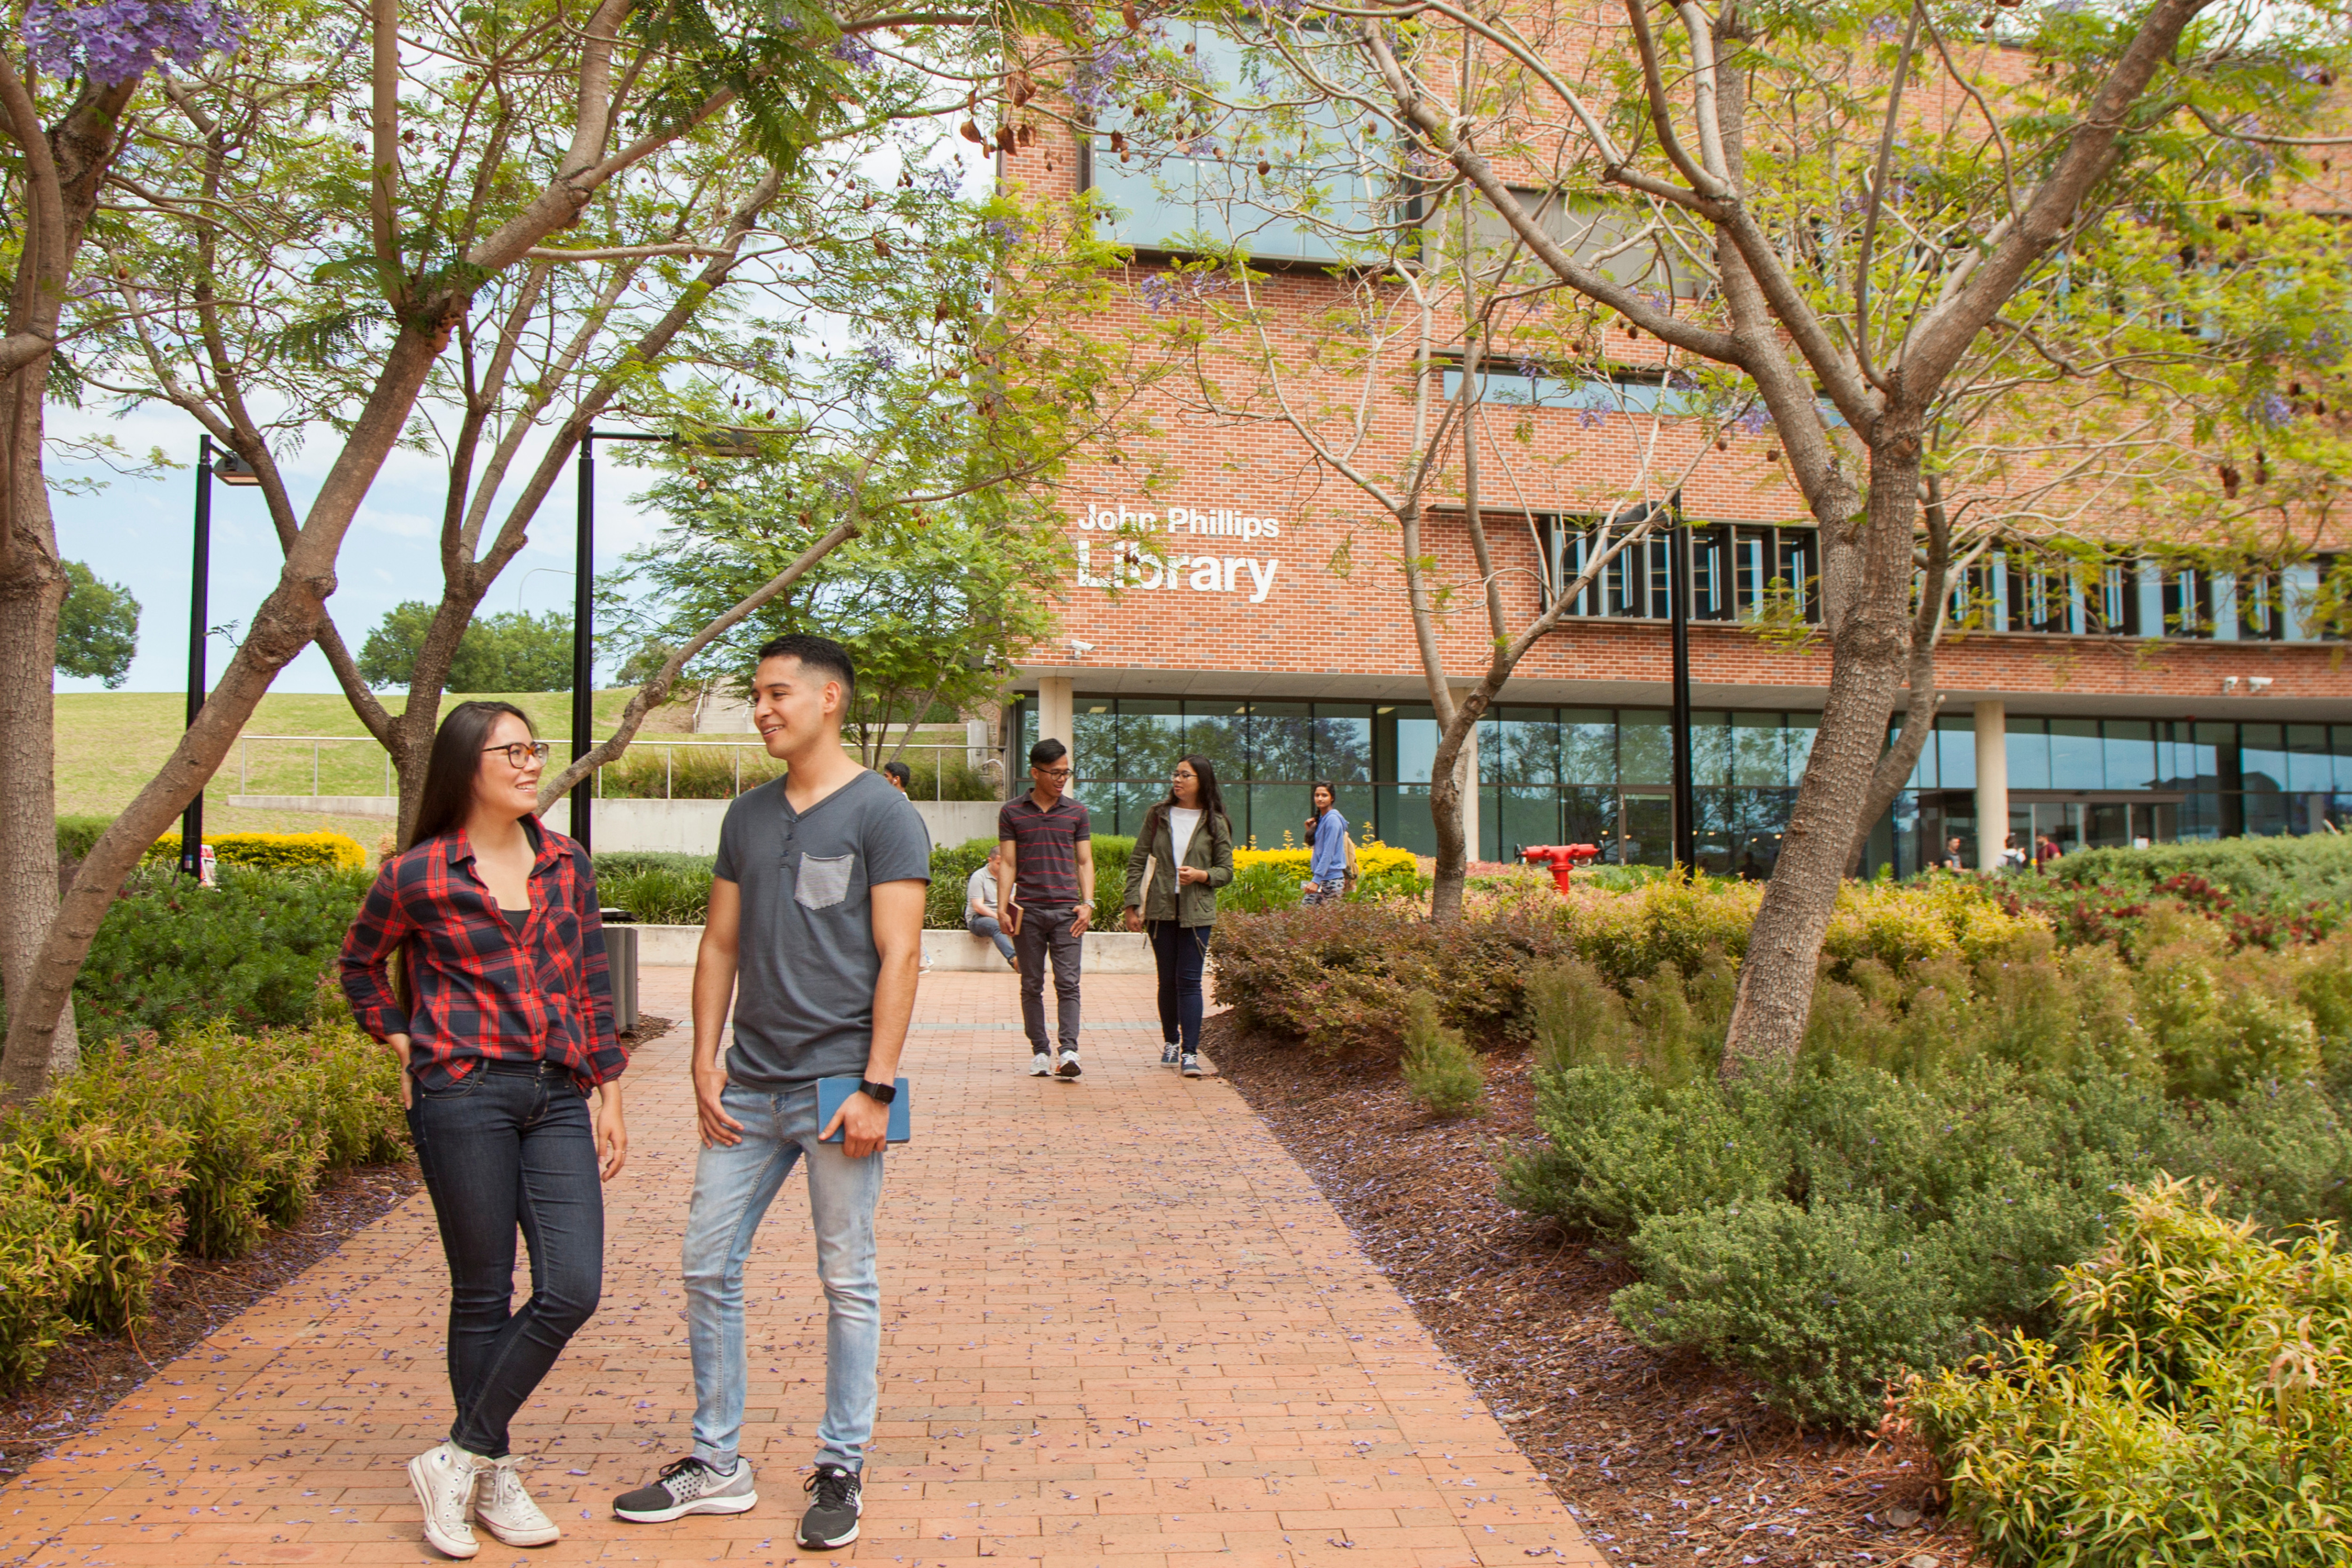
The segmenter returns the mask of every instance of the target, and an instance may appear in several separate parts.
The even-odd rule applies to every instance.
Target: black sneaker
[[[666,1466],[655,1482],[615,1498],[612,1508],[616,1516],[633,1522],[666,1522],[691,1513],[740,1513],[758,1504],[751,1463],[739,1456],[732,1472],[722,1476],[698,1458],[690,1456]]]
[[[842,1466],[827,1463],[818,1465],[803,1488],[813,1497],[798,1528],[798,1543],[808,1550],[832,1550],[857,1540],[862,1505],[860,1474]]]

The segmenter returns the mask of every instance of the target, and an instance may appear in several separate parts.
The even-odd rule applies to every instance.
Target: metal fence
[[[620,760],[596,770],[597,798],[730,798],[778,775],[782,770],[757,739],[717,740],[698,737],[691,740],[635,739]],[[296,747],[293,784],[302,782],[301,748],[307,748],[309,795],[363,795],[379,778],[366,758],[336,750],[356,746],[373,749],[381,765],[380,792],[386,798],[397,794],[391,757],[371,735],[340,737],[247,734],[239,737],[238,795],[254,795],[254,745]],[[914,795],[944,801],[950,773],[960,767],[992,792],[982,798],[1002,798],[1006,780],[1002,747],[965,742],[908,742],[898,753],[916,773]],[[562,767],[569,749],[569,736],[549,736],[551,769]],[[286,763],[264,751],[263,772],[284,778]],[[657,752],[661,759],[658,794],[653,792],[649,757]],[[260,794],[294,793],[265,782]],[[723,796],[710,792],[719,779],[725,780]],[[679,794],[681,782],[690,784],[690,794]]]

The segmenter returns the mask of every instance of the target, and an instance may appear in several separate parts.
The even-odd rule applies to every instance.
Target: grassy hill
[[[206,791],[206,826],[211,831],[343,831],[373,847],[386,826],[379,821],[231,808],[226,802],[230,794],[310,795],[312,791],[312,746],[252,738],[264,736],[347,737],[343,742],[318,747],[318,794],[375,795],[385,792],[385,757],[341,694],[273,693],[263,698],[240,748],[233,748]],[[56,696],[58,810],[62,814],[113,815],[126,805],[167,758],[184,723],[184,699],[178,693],[96,692]],[[496,694],[525,710],[542,735],[568,734],[570,695],[560,693]],[[619,689],[597,693],[599,731],[609,732],[631,693]],[[683,705],[652,714],[648,733],[686,730],[691,709]],[[402,710],[404,697],[387,693],[382,700],[394,712]],[[464,698],[445,698],[444,708]]]

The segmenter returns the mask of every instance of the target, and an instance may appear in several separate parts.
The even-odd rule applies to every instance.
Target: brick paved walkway
[[[1076,1085],[1027,1078],[1013,975],[928,975],[906,1064],[915,1086],[917,1142],[893,1152],[880,1223],[885,1317],[880,1424],[867,1474],[864,1537],[840,1559],[943,1568],[989,1557],[1055,1568],[1227,1568],[1304,1564],[1398,1568],[1602,1562],[1294,1163],[1228,1087],[1160,1069],[1148,977],[1096,977],[1087,986],[1087,1074]],[[441,1327],[446,1279],[422,1194],[154,1378],[95,1430],[0,1489],[0,1564],[430,1563],[400,1465],[446,1431]],[[797,1175],[772,1211],[751,1276],[752,1407],[743,1449],[760,1464],[763,1504],[751,1514],[634,1528],[609,1518],[608,1500],[686,1448],[692,1400],[676,1269],[694,1150],[683,1028],[642,1052],[631,1076],[632,1163],[612,1191],[604,1305],[515,1425],[534,1491],[568,1537],[535,1552],[483,1542],[482,1565],[822,1561],[791,1544],[823,1384],[823,1321]],[[687,972],[647,971],[646,1009],[683,1018]]]

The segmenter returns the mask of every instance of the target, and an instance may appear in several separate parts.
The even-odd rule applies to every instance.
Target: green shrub
[[[1728,1096],[1709,1080],[1662,1086],[1643,1066],[1598,1062],[1538,1073],[1535,1120],[1544,1141],[1506,1155],[1500,1168],[1502,1195],[1511,1205],[1556,1219],[1574,1231],[1622,1239],[1650,1218],[1772,1192],[1785,1177],[1789,1158],[1769,1114],[1750,1114],[1739,1087]]]
[[[70,1202],[62,1201],[54,1184],[55,1161],[42,1150],[26,1144],[0,1143],[0,1390],[12,1389],[38,1375],[47,1363],[47,1352],[76,1327],[67,1305],[97,1264],[78,1233],[79,1213]]]
[[[1233,881],[1220,894],[1219,906],[1221,917],[1228,912],[1255,914],[1299,907],[1305,886],[1297,871],[1278,862],[1261,860],[1237,868]]]
[[[1992,1562],[2018,1565],[2061,1563],[2092,1568],[2178,1563],[2228,1568],[2313,1568],[2352,1561],[2352,1266],[2331,1227],[2276,1242],[2216,1214],[2214,1194],[2163,1181],[2132,1196],[2124,1234],[2095,1258],[2067,1271],[2059,1293],[2063,1324],[2054,1342],[2020,1335],[1962,1369],[1946,1371],[1913,1389],[1906,1412],[1938,1452],[1956,1505]]]
[[[1481,1107],[1485,1092],[1484,1068],[1459,1030],[1445,1027],[1439,1020],[1435,1000],[1424,992],[1415,992],[1407,1000],[1407,1016],[1403,1032],[1406,1047],[1399,1064],[1409,1097],[1436,1117],[1446,1118],[1463,1115]]]
[[[966,890],[971,874],[983,867],[997,840],[984,836],[956,846],[936,847],[931,853],[930,880],[927,900],[925,923],[928,929],[963,930]],[[1097,878],[1104,876],[1107,868],[1097,858]],[[1123,873],[1123,861],[1115,874]]]
[[[715,857],[658,852],[612,852],[594,856],[599,900],[604,906],[627,910],[640,924],[699,925],[707,919],[709,894]]]
[[[114,817],[91,815],[60,815],[56,819],[57,851],[60,863],[71,863],[86,858],[97,841],[113,823]]]
[[[365,871],[269,872],[232,866],[222,868],[219,888],[205,889],[168,875],[136,883],[108,910],[74,990],[78,1021],[86,1040],[146,1030],[172,1036],[217,1021],[246,1030],[303,1025],[341,1011],[341,998],[331,981],[336,954],[371,879]]]
[[[1777,1196],[1649,1218],[1633,1238],[1630,1250],[1644,1279],[1612,1297],[1612,1312],[1636,1339],[1653,1347],[1693,1349],[1750,1373],[1769,1389],[1771,1403],[1803,1424],[1865,1427],[1875,1415],[1890,1376],[1955,1356],[1969,1343],[1969,1321],[1956,1310],[1946,1286],[1952,1270],[1937,1231],[1917,1231],[1899,1215],[1868,1205],[1833,1202],[1803,1208]]]
[[[176,1260],[186,1222],[178,1199],[188,1177],[190,1134],[144,1105],[133,1104],[103,1057],[92,1064],[100,1070],[80,1072],[58,1083],[43,1098],[36,1114],[18,1128],[11,1146],[47,1160],[48,1185],[65,1211],[73,1215],[75,1236],[90,1256],[92,1268],[68,1298],[66,1309],[79,1322],[101,1332],[139,1331],[150,1318],[153,1299]]]

